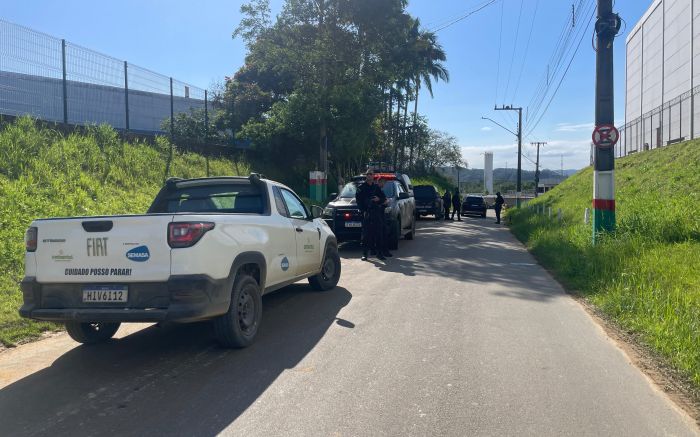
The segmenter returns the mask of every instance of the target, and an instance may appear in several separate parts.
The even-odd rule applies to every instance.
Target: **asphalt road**
[[[121,330],[114,342],[91,347],[77,346],[65,334],[0,353],[0,435],[162,435],[333,436],[610,435],[614,436],[699,435],[696,425],[645,378],[575,301],[568,296],[508,232],[488,219],[467,219],[462,222],[421,221],[416,241],[402,241],[395,257],[384,262],[361,262],[357,245],[343,246],[343,276],[338,289],[324,293],[311,292],[305,285],[295,285],[264,298],[264,321],[256,343],[246,350],[226,351],[215,346],[206,324],[165,327],[132,326]]]

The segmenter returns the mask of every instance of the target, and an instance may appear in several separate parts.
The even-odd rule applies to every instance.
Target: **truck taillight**
[[[175,222],[169,223],[168,230],[168,243],[171,248],[184,248],[193,246],[201,239],[204,234],[214,228],[215,224],[210,222]]]
[[[35,252],[37,248],[38,238],[38,231],[37,227],[31,227],[26,230],[25,236],[25,246],[27,252]]]

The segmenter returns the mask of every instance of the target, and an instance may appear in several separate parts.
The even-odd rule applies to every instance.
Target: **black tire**
[[[415,235],[416,229],[416,222],[415,219],[412,223],[412,227],[410,232],[405,235],[405,239],[408,240],[413,240]]]
[[[224,348],[243,348],[252,344],[259,328],[262,316],[262,302],[259,283],[251,276],[244,273],[239,273],[234,281],[230,306],[227,312],[213,320],[214,335],[218,343]]]
[[[337,249],[334,247],[329,247],[323,262],[321,272],[314,276],[308,278],[309,283],[312,288],[318,291],[326,291],[334,289],[339,281],[341,273],[341,261]]]
[[[486,212],[482,213],[481,216],[482,218],[486,218],[487,214]]]
[[[119,328],[121,323],[103,323],[105,322],[86,323],[74,321],[67,321],[65,324],[66,330],[71,338],[77,342],[85,344],[94,344],[106,341],[113,337]]]
[[[401,224],[397,219],[395,227],[393,226],[394,229],[389,232],[387,245],[390,250],[397,250],[399,243],[399,239],[401,235]]]

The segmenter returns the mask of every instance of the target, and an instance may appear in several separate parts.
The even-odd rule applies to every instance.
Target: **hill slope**
[[[92,128],[85,134],[62,135],[50,129],[39,127],[30,119],[24,118],[0,128],[0,236],[0,344],[8,345],[39,335],[42,330],[53,329],[55,325],[20,319],[17,313],[22,300],[18,282],[23,276],[24,232],[34,218],[42,217],[138,213],[145,212],[163,182],[169,151],[169,143],[160,137],[154,146],[139,142],[131,143],[121,141],[114,130],[105,126]],[[170,175],[188,178],[206,176],[206,158],[196,154],[175,152],[170,168]],[[210,159],[210,175],[247,174],[248,168],[224,159]]]
[[[550,269],[566,286],[584,295],[626,329],[634,332],[695,382],[700,389],[700,170],[700,141],[692,141],[627,157],[616,161],[617,231],[593,247],[591,240],[591,226],[584,224],[584,210],[592,203],[592,169],[588,168],[571,177],[553,190],[519,211],[511,211],[512,230],[531,250],[541,263]],[[553,220],[536,213],[536,208],[543,205],[553,209]],[[556,218],[556,212],[560,207],[563,212],[562,224]]]

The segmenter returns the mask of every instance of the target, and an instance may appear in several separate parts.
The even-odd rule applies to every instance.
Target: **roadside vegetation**
[[[625,157],[616,162],[617,231],[606,236],[594,246],[591,237],[591,225],[584,224],[584,211],[592,203],[592,169],[588,168],[573,176],[550,192],[519,210],[510,209],[511,228],[515,235],[524,242],[541,263],[550,270],[571,290],[584,296],[627,331],[631,331],[663,356],[675,367],[694,381],[696,388],[700,388],[700,171],[700,141],[692,141]],[[552,218],[537,212],[543,208],[552,208]],[[560,208],[564,214],[560,223],[556,214]]]
[[[430,128],[428,121],[419,111],[421,101],[432,96],[434,84],[450,80],[445,64],[447,56],[435,33],[426,30],[419,20],[408,13],[406,0],[358,0],[350,2],[339,0],[285,0],[278,16],[271,15],[269,0],[250,0],[241,6],[241,20],[233,31],[233,37],[242,39],[247,48],[245,64],[224,81],[215,93],[207,127],[201,111],[178,115],[175,121],[175,142],[184,146],[196,145],[205,135],[209,142],[241,145],[253,167],[272,179],[283,182],[302,194],[309,191],[306,182],[310,170],[324,168],[320,150],[327,148],[329,185],[336,186],[339,180],[361,173],[370,160],[391,164],[412,176],[429,174],[437,167],[461,163],[461,152],[456,139],[448,134]]]
[[[107,126],[89,128],[85,134],[74,133],[66,136],[46,127],[41,127],[28,117],[0,127],[0,236],[0,344],[11,345],[39,335],[44,330],[57,329],[56,325],[20,319],[17,312],[23,300],[18,285],[23,275],[24,233],[33,218],[52,217],[144,213],[163,183],[170,153],[170,145],[165,138],[157,138],[154,144],[121,141],[113,129]],[[206,176],[206,162],[203,156],[192,153],[182,153],[175,149],[168,175],[188,178]],[[209,159],[210,175],[235,175],[237,170],[248,175],[248,166],[223,159]]]

